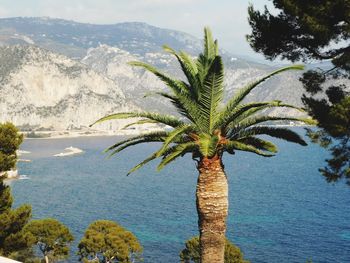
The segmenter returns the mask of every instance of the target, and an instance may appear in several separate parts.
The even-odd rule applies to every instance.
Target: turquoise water
[[[157,145],[145,145],[126,150],[121,156],[107,160],[101,152],[104,148],[119,139],[118,137],[93,137],[89,138],[26,140],[21,149],[33,152],[22,157],[33,161],[19,164],[20,173],[28,176],[30,180],[19,180],[11,182],[16,204],[32,203],[34,218],[55,217],[70,227],[76,238],[70,262],[77,262],[75,246],[89,224],[96,219],[107,219],[116,221],[136,234],[144,247],[145,263],[164,262],[179,262],[178,255],[183,246],[184,241],[197,234],[197,222],[195,206],[195,190],[197,173],[194,165],[189,156],[179,160],[159,173],[155,172],[155,162],[128,177],[124,175],[128,170],[158,147]],[[326,152],[315,145],[304,147],[277,141],[281,152],[276,157],[268,158],[242,153],[224,157],[230,188],[230,201],[227,236],[243,250],[245,257],[253,262],[280,263],[304,262],[311,257],[314,263],[320,262],[345,263],[350,262],[350,188],[343,183],[327,184],[317,171],[327,156]],[[79,147],[86,152],[82,155],[60,158],[51,156],[70,146]]]

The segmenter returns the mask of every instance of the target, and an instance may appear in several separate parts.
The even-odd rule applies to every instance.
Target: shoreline
[[[75,130],[69,131],[65,130],[61,131],[39,131],[35,132],[35,137],[29,136],[30,137],[26,136],[31,133],[33,132],[28,132],[20,131],[24,136],[25,141],[26,140],[39,139],[64,139],[69,138],[92,137],[96,137],[119,136],[129,136],[150,133],[148,132],[163,131],[163,129],[149,129],[147,130],[128,130],[106,131],[87,131]]]
[[[92,137],[96,137],[119,136],[128,136],[144,134],[151,132],[163,131],[166,129],[140,129],[109,131],[99,131],[93,130],[95,131],[87,130],[84,131],[80,130],[73,130],[69,131],[65,130],[59,131],[35,131],[35,137],[30,137],[32,136],[27,137],[28,134],[32,134],[33,132],[20,131],[24,136],[24,140],[41,139],[65,139],[69,138]],[[278,124],[276,125],[268,125],[266,126],[281,127],[312,127],[314,126],[302,125]]]

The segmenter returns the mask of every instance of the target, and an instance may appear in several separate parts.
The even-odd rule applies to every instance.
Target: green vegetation
[[[116,262],[125,263],[138,262],[142,262],[141,254],[143,249],[136,237],[131,233],[113,221],[99,220],[92,223],[87,229],[83,237],[78,246],[81,261],[86,262]]]
[[[15,167],[17,159],[17,155],[16,152],[19,148],[19,147],[23,140],[23,135],[19,134],[17,129],[14,125],[10,123],[6,123],[2,124],[0,122],[0,173],[3,172],[7,171]]]
[[[21,259],[22,255],[30,254],[31,242],[27,239],[23,229],[28,222],[31,218],[31,207],[28,205],[23,205],[15,209],[12,208],[13,200],[11,193],[10,187],[3,182],[4,178],[0,176],[0,255],[17,259]]]
[[[306,71],[301,79],[306,92],[302,98],[303,102],[311,116],[318,121],[319,131],[308,130],[308,134],[313,141],[330,150],[332,158],[327,160],[327,166],[319,170],[329,182],[335,182],[342,178],[346,179],[350,186],[350,93],[347,85],[350,75],[350,0],[320,0],[316,1],[290,0],[274,0],[273,4],[279,12],[275,16],[266,7],[264,12],[257,11],[250,5],[249,10],[249,21],[253,32],[248,36],[248,40],[253,49],[264,54],[267,58],[272,60],[278,57],[292,61],[302,60],[307,61],[329,61],[331,65],[327,68],[317,68]]]
[[[113,155],[128,147],[142,143],[157,142],[163,142],[161,148],[131,170],[130,173],[135,171],[147,163],[159,157],[162,159],[158,167],[158,171],[176,159],[190,153],[192,157],[197,163],[199,174],[196,193],[200,235],[201,263],[224,262],[226,219],[228,211],[228,185],[222,161],[223,153],[235,154],[236,151],[248,151],[266,157],[273,156],[277,151],[277,147],[272,143],[256,136],[267,135],[303,145],[306,145],[305,141],[296,133],[286,128],[265,126],[264,122],[271,121],[289,120],[310,123],[310,120],[283,116],[279,117],[264,115],[262,111],[271,108],[284,107],[298,109],[294,106],[285,104],[280,101],[259,102],[245,103],[244,98],[261,83],[275,75],[288,70],[301,70],[302,66],[291,66],[280,69],[263,78],[244,87],[224,105],[223,97],[224,91],[224,68],[221,56],[218,53],[218,44],[213,39],[209,29],[205,29],[204,46],[204,51],[195,59],[183,52],[177,52],[166,46],[165,50],[174,56],[178,61],[187,80],[174,79],[150,65],[140,62],[132,62],[131,65],[141,67],[155,75],[166,84],[170,92],[156,92],[159,96],[170,101],[176,108],[181,117],[149,112],[127,112],[113,114],[100,119],[95,123],[116,119],[139,118],[133,125],[141,125],[145,123],[158,123],[172,128],[172,130],[153,132],[137,136],[118,142],[105,150]]]
[[[185,245],[185,249],[182,250],[180,254],[180,259],[181,263],[200,263],[200,253],[199,238],[198,236],[190,239],[186,241]],[[227,239],[226,240],[225,247],[224,262],[227,263],[248,263],[250,262],[243,259],[243,255],[239,248],[232,243]]]
[[[12,208],[13,200],[10,187],[4,183],[6,174],[0,177],[0,255],[2,255],[14,258],[21,259],[24,255],[28,256],[31,252],[30,249],[31,245],[23,231],[23,229],[31,218],[31,207],[28,205],[22,205],[15,209]],[[5,172],[15,167],[17,159],[16,151],[22,142],[23,136],[19,134],[17,129],[12,123],[0,124],[0,173]]]
[[[60,260],[67,259],[69,255],[69,245],[74,239],[68,228],[58,221],[54,219],[42,219],[40,220],[33,220],[26,225],[24,231],[27,235],[28,240],[30,240],[32,244],[35,244],[42,254],[45,259],[46,263],[51,262],[56,262],[56,260]]]

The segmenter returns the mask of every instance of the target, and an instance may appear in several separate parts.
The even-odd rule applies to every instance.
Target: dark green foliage
[[[302,98],[303,102],[311,116],[318,121],[321,130],[316,132],[309,129],[308,133],[312,140],[328,147],[332,155],[332,159],[327,160],[328,166],[320,170],[329,182],[333,182],[345,177],[350,185],[350,127],[348,119],[349,113],[349,88],[345,85],[346,79],[350,79],[350,0],[313,0],[309,1],[299,0],[272,0],[279,13],[273,16],[266,7],[263,13],[249,6],[249,22],[252,28],[252,33],[247,37],[250,44],[255,51],[263,53],[269,59],[274,59],[278,57],[292,61],[302,60],[306,61],[311,60],[330,61],[332,65],[327,68],[312,69],[305,72],[300,80],[306,91]],[[329,80],[337,80],[337,85],[329,84]]]
[[[23,135],[19,134],[17,129],[13,124],[9,123],[3,123],[5,124],[0,124],[0,173],[9,170],[15,166],[17,160],[17,156],[16,151],[19,147],[23,140]]]
[[[113,221],[103,220],[99,220],[92,223],[87,229],[78,246],[79,250],[78,255],[80,255],[80,260],[84,262],[95,262],[108,263],[118,262],[123,263],[140,262],[142,261],[141,254],[143,249],[136,237],[131,233]]]
[[[180,259],[181,263],[200,263],[200,252],[199,237],[194,237],[186,241],[185,245],[185,249],[182,250],[180,254]],[[249,261],[244,260],[243,257],[241,250],[227,239],[226,238],[225,249],[225,263],[249,263]]]
[[[53,262],[57,260],[67,259],[69,255],[69,245],[74,239],[68,228],[64,225],[55,219],[49,219],[33,220],[25,226],[24,232],[27,234],[27,237],[32,243],[36,245],[43,255],[43,257]]]
[[[279,69],[239,90],[225,105],[223,100],[224,88],[223,82],[224,76],[224,66],[221,57],[218,52],[218,43],[213,40],[210,29],[205,28],[204,51],[195,59],[184,52],[177,52],[165,45],[164,50],[175,56],[179,63],[187,80],[174,79],[152,66],[142,62],[130,62],[131,65],[141,67],[155,75],[168,86],[169,92],[158,92],[157,94],[172,103],[182,117],[146,112],[135,112],[117,113],[102,118],[95,123],[115,119],[142,118],[130,125],[141,125],[145,123],[155,123],[173,128],[171,130],[160,132],[152,132],[126,139],[113,145],[105,150],[113,155],[129,147],[140,143],[155,142],[163,142],[161,148],[141,163],[130,170],[130,173],[140,168],[147,163],[158,157],[162,158],[157,170],[161,169],[167,164],[188,153],[192,154],[192,158],[211,158],[215,156],[221,157],[224,152],[233,154],[237,151],[246,151],[265,156],[271,156],[277,152],[277,147],[270,142],[260,139],[256,136],[267,135],[303,145],[307,145],[302,138],[294,132],[285,128],[272,128],[265,123],[283,120],[290,120],[308,123],[314,123],[309,119],[294,118],[287,116],[274,116],[264,115],[263,111],[270,108],[286,107],[302,111],[291,105],[284,104],[280,101],[276,101],[249,103],[244,103],[245,97],[260,84],[275,75],[288,70],[302,70],[303,66],[295,65]]]
[[[9,186],[3,183],[4,177],[0,177],[0,255],[7,256],[13,258],[17,258],[18,255],[22,253],[30,253],[31,244],[27,237],[23,231],[23,229],[28,222],[31,218],[31,207],[28,205],[23,205],[15,209],[12,209],[12,205],[13,199],[11,195],[10,188]]]

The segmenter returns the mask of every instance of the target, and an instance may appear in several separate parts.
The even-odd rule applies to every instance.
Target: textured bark
[[[221,158],[217,156],[210,159],[204,158],[200,161],[198,166],[199,174],[196,193],[197,209],[199,220],[198,222],[200,233],[201,263],[224,263],[225,236],[226,228],[226,220],[228,212],[228,187],[227,180]]]

